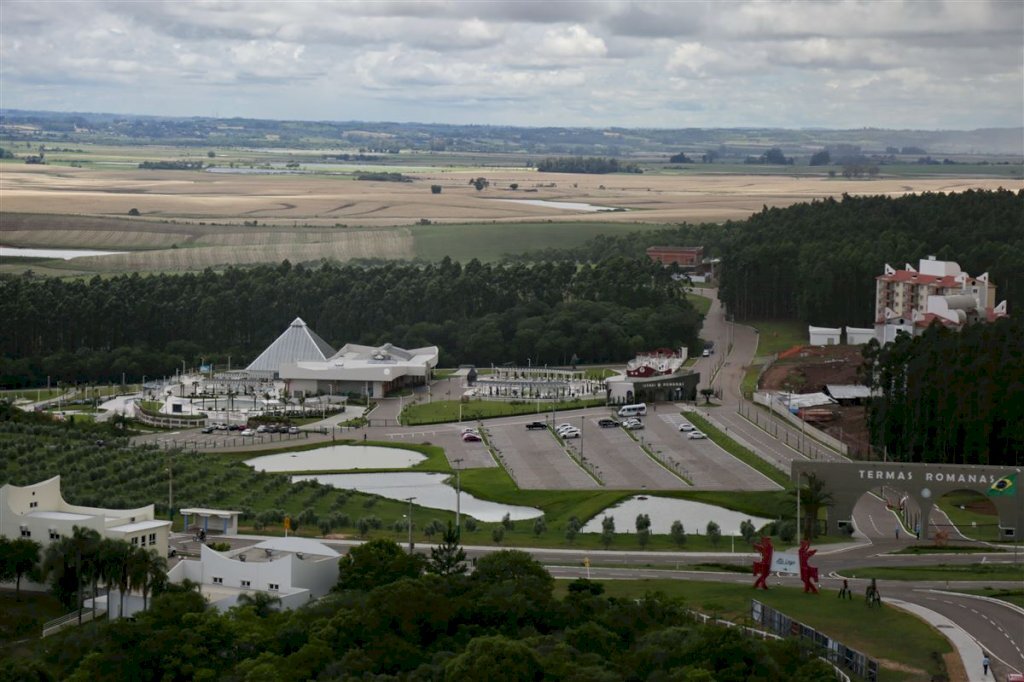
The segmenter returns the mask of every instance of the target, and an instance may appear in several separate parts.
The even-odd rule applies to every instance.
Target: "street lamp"
[[[412,554],[414,550],[412,535],[412,527],[413,523],[412,510],[412,503],[417,497],[404,498],[409,504],[409,510],[407,520],[409,553]]]
[[[460,511],[461,485],[461,469],[459,465],[463,462],[463,458],[457,458],[452,461],[456,465],[456,479],[457,487],[456,510],[456,527],[457,537],[461,538],[461,515]]]

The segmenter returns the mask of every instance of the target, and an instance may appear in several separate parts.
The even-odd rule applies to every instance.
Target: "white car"
[[[687,436],[690,439],[706,439],[706,435],[699,431],[690,431]]]
[[[710,355],[711,354],[709,349],[704,349],[702,352],[702,357],[709,357]]]
[[[255,430],[247,428],[247,429],[242,430],[240,434],[242,436],[255,436],[257,432]]]
[[[578,429],[573,428],[569,429],[565,429],[557,433],[562,439],[581,438],[581,431]]]
[[[568,428],[576,428],[573,424],[567,423],[563,423],[558,425],[555,429],[556,432],[558,432]]]
[[[566,426],[555,430],[556,434],[561,435],[567,432],[571,432],[573,431],[578,432],[581,430],[576,427],[570,426]]]
[[[679,427],[679,431],[686,432],[691,432],[696,430],[694,426],[687,422],[683,422]]]
[[[474,434],[479,435],[479,433],[476,429],[472,428],[463,428],[460,433],[464,435],[465,434]]]

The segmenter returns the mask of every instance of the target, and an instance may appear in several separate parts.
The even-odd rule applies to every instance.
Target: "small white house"
[[[874,328],[857,328],[848,326],[844,329],[846,330],[847,344],[852,345],[862,345],[866,344],[872,339],[876,338],[876,333]]]
[[[240,594],[247,593],[265,592],[280,599],[282,608],[294,608],[327,594],[338,580],[338,564],[341,554],[320,542],[305,538],[292,537],[270,539],[252,546],[221,552],[202,545],[200,559],[183,559],[168,572],[170,582],[180,583],[187,579],[199,584],[201,591],[216,608],[223,611],[235,605]]]
[[[808,328],[810,345],[824,346],[825,345],[838,345],[840,342],[841,328],[830,328],[810,326]]]

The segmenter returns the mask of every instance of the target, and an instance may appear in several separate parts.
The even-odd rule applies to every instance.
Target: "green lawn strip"
[[[861,567],[842,571],[842,575],[855,575],[859,578],[875,578],[889,580],[910,580],[933,581],[949,580],[978,581],[999,581],[1024,580],[1024,567],[1003,563],[941,564],[934,565]]]
[[[983,596],[1008,602],[1009,603],[1024,608],[1024,589],[1004,589],[988,587],[978,589],[966,589],[948,590],[954,594],[958,593]]]
[[[973,509],[969,505],[978,503],[982,498],[976,493],[968,492],[952,492],[939,499],[937,503],[939,507],[950,519],[960,532],[965,536],[972,539],[993,542],[1000,541],[998,519],[994,505],[988,500],[986,506],[990,508],[991,514],[982,513]]]
[[[758,332],[758,342],[756,354],[762,356],[781,352],[798,345],[806,345],[808,342],[806,325],[796,321],[784,320],[742,320],[738,323],[755,328]]]
[[[46,400],[57,397],[63,393],[64,389],[59,388],[41,389],[16,389],[0,390],[0,399],[6,399],[15,400],[23,398],[34,401]]]
[[[828,590],[817,596],[804,594],[799,588],[775,587],[767,591],[754,591],[749,586],[708,582],[658,579],[654,580],[609,580],[603,582],[607,595],[621,598],[641,598],[650,593],[661,593],[668,597],[682,598],[689,607],[733,621],[747,623],[750,611],[750,599],[756,599],[815,629],[879,661],[881,681],[929,679],[930,674],[939,673],[931,652],[944,654],[952,651],[951,645],[938,631],[914,616],[889,606],[878,609],[868,609],[861,598],[841,602]],[[557,581],[556,586],[559,592],[567,592],[569,581]],[[908,672],[905,667],[920,670],[921,674]]]
[[[693,293],[686,293],[686,298],[691,304],[702,316],[707,314],[711,306],[712,300],[708,297]]]
[[[976,546],[957,546],[915,545],[902,548],[896,551],[890,552],[890,554],[905,554],[916,555],[939,554],[976,553],[991,553],[993,548]]]
[[[411,405],[403,410],[401,420],[404,425],[420,425],[457,422],[460,416],[460,405],[462,422],[490,418],[523,415],[537,415],[539,420],[552,412],[551,403],[526,399],[522,401],[496,401],[476,400],[466,403],[448,400],[436,401]],[[565,411],[605,405],[606,400],[602,399],[563,401],[555,404],[555,411]]]
[[[744,397],[750,399],[757,388],[758,380],[760,376],[762,364],[750,364],[745,370],[741,383],[741,391]]]
[[[0,589],[0,659],[21,657],[29,654],[35,641],[40,638],[43,624],[65,614],[65,610],[58,600],[48,593],[30,592],[22,588],[19,602],[16,598],[16,592],[12,589]]]
[[[718,445],[727,452],[766,476],[771,480],[787,489],[793,486],[792,482],[786,474],[734,440],[709,422],[697,412],[688,411],[681,414]]]

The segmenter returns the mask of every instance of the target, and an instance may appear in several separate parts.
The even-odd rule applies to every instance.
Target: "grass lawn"
[[[856,569],[849,569],[847,573],[854,574],[859,578],[874,578],[890,580],[922,580],[929,581],[952,580],[979,581],[1006,581],[1017,580],[1024,581],[1024,567],[1005,563],[941,564],[934,565],[861,567]]]
[[[909,554],[913,555],[932,554],[975,553],[987,553],[992,551],[989,547],[967,546],[959,546],[915,545],[902,548],[889,554]]]
[[[761,364],[751,364],[745,370],[744,375],[741,381],[741,393],[748,399],[752,398],[753,393],[757,390],[757,384],[762,366]]]
[[[497,260],[507,254],[520,253],[526,250],[575,247],[600,234],[620,235],[638,231],[655,229],[661,226],[652,224],[605,222],[581,222],[435,224],[408,228],[412,231],[415,255],[426,260],[436,261],[448,256],[454,261],[467,262],[474,258],[484,262]],[[424,215],[428,220],[433,216]]]
[[[64,614],[65,610],[58,600],[47,593],[21,591],[20,601],[16,600],[15,590],[0,589],[0,659],[27,655],[33,642],[29,641],[21,645],[22,640],[37,640],[41,637],[42,625],[46,622]]]
[[[15,400],[23,398],[34,401],[43,400],[47,400],[51,398],[55,398],[59,395],[64,392],[64,389],[58,388],[52,388],[48,389],[43,388],[39,389],[13,389],[0,391],[0,399],[6,399]]]
[[[929,680],[932,673],[939,673],[931,652],[944,654],[952,651],[951,645],[938,631],[912,615],[888,606],[878,609],[868,609],[860,599],[839,602],[831,592],[823,592],[820,596],[806,595],[796,588],[776,587],[766,591],[754,591],[747,585],[671,580],[609,580],[603,582],[607,595],[624,598],[639,598],[649,593],[661,593],[669,597],[683,598],[685,604],[695,609],[737,622],[748,622],[751,598],[755,598],[879,661],[881,681]],[[567,591],[569,581],[557,581],[556,588],[559,592]]]
[[[987,587],[972,590],[960,589],[957,590],[953,593],[960,593],[984,596],[1005,601],[1020,607],[1024,608],[1024,589],[1009,590]]]
[[[710,298],[694,293],[687,293],[685,297],[702,316],[707,314],[712,302]]]
[[[458,401],[436,400],[429,403],[420,403],[406,407],[402,413],[401,422],[406,425],[414,425],[456,422],[461,416],[462,422],[497,417],[536,414],[542,417],[552,411],[550,402],[528,400],[524,402],[515,402],[476,400],[465,403]],[[555,409],[560,411],[605,405],[605,399],[563,401],[556,404]]]
[[[688,411],[681,414],[718,445],[732,455],[766,476],[773,481],[787,489],[793,485],[789,478],[786,474],[728,436],[697,413]]]
[[[786,320],[742,320],[741,324],[753,327],[758,330],[758,343],[756,355],[760,356],[769,355],[783,351],[797,345],[804,345],[808,344],[807,327],[799,322]]]
[[[998,516],[993,503],[979,494],[965,491],[959,491],[946,494],[938,500],[938,507],[945,512],[963,535],[972,539],[993,542],[999,541]]]

